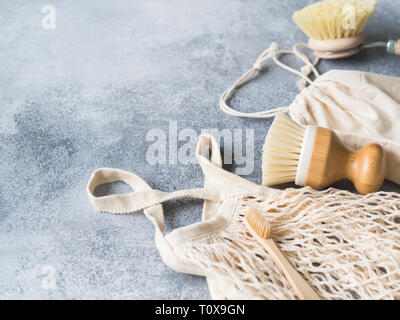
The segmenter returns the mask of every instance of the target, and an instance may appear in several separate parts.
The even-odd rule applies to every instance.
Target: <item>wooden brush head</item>
[[[323,59],[334,59],[343,58],[351,56],[360,52],[362,43],[364,42],[365,37],[363,33],[357,35],[352,37],[338,39],[328,40],[321,40],[309,39],[308,43],[308,47],[313,50],[316,56]]]
[[[262,163],[263,177],[263,185],[270,186],[294,181],[298,186],[310,186],[316,189],[323,189],[342,179],[348,179],[352,181],[358,192],[365,194],[378,191],[383,182],[386,175],[386,156],[382,147],[377,144],[370,144],[358,151],[349,151],[340,143],[339,139],[332,130],[313,126],[303,127],[284,114],[278,114],[269,129],[263,149],[263,159]]]
[[[356,151],[350,151],[343,147],[334,132],[328,129],[322,128],[317,128],[312,154],[305,184],[316,189],[322,189],[327,187],[340,180],[345,179],[352,181],[358,192],[362,194],[366,194],[378,191],[382,184],[386,175],[386,156],[382,147],[377,144],[369,144],[360,150]]]

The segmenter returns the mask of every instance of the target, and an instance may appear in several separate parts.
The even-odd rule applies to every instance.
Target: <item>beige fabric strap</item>
[[[204,188],[208,190],[217,190],[220,194],[220,200],[237,193],[237,189],[243,188],[248,185],[250,189],[258,186],[248,180],[227,171],[222,168],[222,160],[220,150],[218,143],[212,135],[207,134],[200,135],[197,147],[196,154],[198,161],[202,169],[204,176]],[[203,154],[208,146],[210,149],[210,158],[204,156]]]
[[[312,82],[308,76],[312,71],[317,78],[319,73],[315,67],[319,62],[319,58],[316,58],[314,62],[311,62],[309,58],[298,50],[299,47],[309,48],[306,44],[297,44],[293,46],[292,50],[278,50],[278,43],[272,43],[269,48],[262,53],[257,59],[252,68],[247,71],[235,82],[233,86],[226,90],[220,97],[220,107],[225,113],[239,117],[264,118],[274,117],[278,112],[287,112],[289,107],[280,107],[253,113],[245,113],[232,109],[228,104],[228,102],[236,90],[253,79],[255,75],[263,69],[263,64],[268,60],[272,58],[275,63],[276,64],[286,70],[300,76],[300,80],[297,85],[301,91],[308,84],[312,84]],[[305,64],[300,71],[290,67],[279,60],[278,56],[282,54],[293,54],[305,63]]]
[[[222,169],[222,160],[218,143],[212,135],[204,134],[199,137],[197,149],[197,158],[202,168],[205,178],[203,188],[181,190],[169,193],[158,190],[154,190],[140,177],[130,172],[118,169],[108,168],[101,168],[94,171],[87,185],[88,198],[97,211],[118,214],[125,214],[144,209],[144,214],[155,224],[155,242],[164,262],[172,268],[178,271],[198,274],[202,274],[203,271],[194,266],[188,267],[188,262],[183,260],[174,252],[174,246],[169,243],[163,234],[164,228],[164,215],[161,203],[169,200],[186,197],[204,199],[203,220],[207,218],[204,213],[212,214],[217,212],[222,201],[227,198],[245,194],[260,194],[270,192],[265,188],[254,184],[249,181]],[[117,181],[123,181],[135,190],[131,193],[110,195],[98,197],[93,194],[96,186]],[[204,152],[209,146],[210,157],[205,157]]]
[[[112,195],[99,197],[95,197],[93,194],[94,188],[99,184],[95,182],[105,183],[119,181],[125,182],[135,189],[135,185],[129,182],[134,175],[136,179],[141,179],[129,172],[117,169],[107,168],[100,168],[95,171],[92,176],[89,187],[89,199],[96,210],[102,212],[108,212],[116,214],[125,214],[148,208],[166,201],[185,197],[194,198],[216,200],[215,195],[203,188],[195,189],[180,190],[170,193],[152,189],[136,191],[132,193]]]
[[[146,216],[151,219],[160,231],[164,231],[164,215],[160,204],[166,201],[185,197],[202,199],[218,203],[227,198],[245,192],[253,192],[257,187],[249,181],[233,174],[222,169],[222,160],[218,143],[211,135],[205,134],[200,136],[196,152],[198,160],[202,168],[205,177],[204,188],[191,189],[181,190],[169,193],[158,190],[154,190],[142,179],[138,176],[130,172],[118,169],[108,168],[101,168],[94,171],[89,181],[87,188],[88,197],[93,206],[97,211],[118,214],[126,214],[145,209]],[[109,195],[97,197],[93,194],[96,186],[117,181],[123,181],[135,190],[132,193]],[[203,154],[207,146],[210,150],[210,159],[206,158]]]

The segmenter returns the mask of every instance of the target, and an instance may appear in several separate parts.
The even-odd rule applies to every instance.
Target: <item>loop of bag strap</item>
[[[97,211],[119,214],[129,213],[143,209],[146,216],[155,226],[155,239],[156,245],[165,263],[176,270],[180,270],[187,265],[187,261],[179,257],[175,251],[174,244],[169,242],[163,234],[164,228],[164,215],[161,203],[168,200],[186,197],[199,198],[204,199],[204,211],[212,208],[211,204],[220,202],[229,197],[241,196],[245,194],[267,193],[274,189],[268,189],[254,184],[247,180],[232,174],[222,169],[222,161],[218,143],[211,135],[204,134],[200,136],[197,148],[197,157],[205,176],[204,188],[183,190],[169,193],[157,190],[153,190],[145,181],[138,176],[130,172],[118,169],[106,168],[101,168],[94,171],[87,185],[87,191],[89,199],[91,203]],[[117,181],[122,181],[126,183],[134,189],[134,193],[110,195],[97,197],[94,194],[95,187],[101,184],[114,182]],[[211,153],[209,159],[202,154],[208,145]]]
[[[223,169],[222,166],[222,159],[219,145],[215,138],[210,134],[200,134],[196,152],[196,156],[204,175],[204,189],[215,192],[219,194],[218,199],[220,201],[227,197],[238,193],[237,189],[241,186],[246,186],[249,188],[258,186],[250,181]],[[203,154],[207,146],[210,152],[209,158],[205,157]]]
[[[147,192],[152,191],[152,188],[142,179],[138,176],[130,172],[118,169],[110,168],[99,168],[92,173],[87,186],[87,192],[89,200],[95,209],[100,212],[107,212],[117,214],[122,214],[135,211],[133,208],[135,206],[133,202],[135,197],[133,194],[139,192]],[[107,183],[115,182],[117,181],[123,181],[136,191],[132,192],[134,193],[124,194],[110,195],[98,197],[94,195],[95,188],[99,185]],[[156,205],[144,211],[145,215],[151,220],[156,227],[156,230],[163,231],[164,229],[164,217],[163,210],[161,205]]]
[[[145,209],[146,216],[162,231],[164,230],[164,216],[161,204],[169,200],[187,197],[219,202],[233,195],[240,193],[240,189],[252,191],[250,189],[256,185],[249,181],[222,169],[222,159],[218,143],[212,135],[206,134],[202,134],[199,138],[197,149],[197,158],[202,168],[205,177],[204,188],[200,188],[181,190],[170,193],[152,189],[144,180],[135,174],[124,170],[109,168],[99,168],[93,172],[87,186],[87,192],[90,202],[97,211],[118,214],[126,214]],[[101,196],[94,196],[94,189],[99,185],[117,181],[122,181],[129,185],[135,191],[130,193]],[[208,145],[211,153],[209,159],[203,155],[204,151]]]
[[[169,193],[153,189],[141,178],[135,174],[124,170],[109,168],[100,168],[94,171],[88,183],[87,188],[88,198],[96,210],[102,212],[108,212],[116,214],[125,214],[148,208],[162,203],[169,200],[188,197],[215,201],[219,201],[229,196],[229,191],[220,189],[220,187],[229,183],[233,188],[237,183],[253,184],[245,179],[241,178],[222,169],[222,159],[218,143],[212,135],[206,134],[202,134],[199,138],[197,149],[197,158],[203,170],[205,177],[205,183],[204,188],[198,188],[181,190]],[[97,185],[120,181],[129,185],[135,191],[130,193],[101,196],[95,196],[94,191]],[[210,150],[210,158],[206,158],[203,154],[207,145]]]
[[[278,43],[272,43],[269,48],[264,51],[257,59],[252,68],[247,71],[235,82],[233,86],[228,89],[221,95],[219,103],[221,110],[228,114],[239,117],[262,118],[268,118],[273,117],[280,112],[287,112],[289,108],[287,107],[280,107],[258,112],[250,113],[241,112],[233,109],[228,105],[228,102],[236,90],[253,79],[253,77],[263,69],[263,65],[267,60],[272,59],[274,63],[286,70],[299,76],[301,76],[297,84],[300,90],[304,89],[308,84],[312,84],[312,80],[310,80],[309,75],[312,71],[317,78],[320,75],[315,66],[317,65],[320,59],[317,57],[312,63],[308,57],[308,56],[298,50],[299,47],[308,48],[307,44],[295,44],[291,50],[279,50]],[[293,54],[306,64],[299,71],[287,65],[279,60],[278,56],[282,54]]]
[[[214,201],[222,201],[233,196],[243,194],[264,193],[264,187],[255,185],[249,181],[245,184],[234,181],[230,185],[223,189],[201,188],[187,189],[170,192],[165,192],[158,190],[152,189],[146,182],[136,175],[130,172],[118,169],[108,168],[100,168],[93,172],[87,187],[88,198],[95,209],[100,212],[107,212],[117,214],[126,214],[138,211],[143,209],[145,210],[155,206],[160,205],[164,202],[175,199],[186,198],[184,197]],[[126,183],[136,190],[132,193],[118,194],[102,196],[95,196],[94,193],[96,186],[107,183],[115,182],[122,181]],[[160,227],[157,223],[161,230],[163,230],[163,223]],[[227,179],[222,182],[228,182]]]
[[[202,188],[194,189],[181,190],[169,193],[153,189],[142,179],[136,175],[130,172],[118,169],[108,168],[100,168],[93,172],[87,187],[88,198],[95,209],[100,212],[107,212],[117,214],[126,214],[145,209],[145,210],[158,205],[158,210],[153,210],[148,218],[152,218],[154,224],[163,232],[164,227],[164,216],[162,210],[161,203],[170,200],[186,197],[215,200],[217,195]],[[106,183],[116,182],[117,181],[123,181],[133,188],[134,192],[130,193],[101,196],[95,196],[93,192],[98,185]]]
[[[206,199],[213,197],[204,189],[194,189],[184,190],[168,193],[153,189],[142,179],[136,175],[130,172],[118,169],[108,168],[100,168],[93,172],[88,184],[87,189],[89,200],[97,211],[118,214],[125,214],[137,211],[143,209],[146,216],[155,226],[155,239],[156,245],[165,263],[171,267],[177,270],[187,262],[178,257],[174,250],[174,246],[163,236],[164,226],[164,216],[161,203],[168,200],[184,197],[189,197]],[[93,193],[97,185],[116,181],[122,181],[126,183],[134,189],[133,193],[111,195],[96,197]]]

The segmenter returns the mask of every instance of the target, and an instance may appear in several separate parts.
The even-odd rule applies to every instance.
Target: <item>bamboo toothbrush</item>
[[[262,163],[263,175],[263,184],[269,186],[293,181],[300,186],[310,186],[315,189],[323,189],[340,180],[345,179],[351,180],[359,193],[364,194],[378,191],[384,180],[386,173],[386,156],[381,146],[374,143],[366,145],[363,149],[356,151],[350,151],[343,147],[333,131],[325,128],[310,126],[303,127],[280,112],[275,118],[268,132],[263,149]]]
[[[363,45],[365,37],[362,31],[376,8],[377,4],[377,0],[326,0],[308,6],[294,13],[292,19],[309,38],[308,47],[313,50],[318,57],[325,59],[334,59],[346,57],[356,54],[365,48],[378,47],[386,47],[387,52],[393,54],[400,55],[400,40],[391,39],[386,42],[376,42]]]
[[[255,208],[250,208],[245,217],[244,222],[251,235],[264,247],[271,256],[275,262],[281,269],[290,283],[299,298],[305,300],[319,300],[319,297],[312,288],[291,265],[281,252],[270,235],[270,226],[266,218],[259,213]]]

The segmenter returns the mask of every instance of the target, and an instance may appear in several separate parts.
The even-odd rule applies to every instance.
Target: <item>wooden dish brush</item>
[[[386,42],[376,42],[363,44],[365,37],[363,31],[366,25],[376,8],[377,4],[377,0],[325,0],[306,7],[294,13],[292,19],[309,38],[308,47],[313,50],[318,57],[325,59],[334,59],[347,57],[356,54],[365,48],[378,47],[386,47],[388,53],[400,55],[400,40],[391,39]]]
[[[309,186],[318,190],[325,188],[340,180],[345,179],[351,180],[359,193],[364,194],[375,192],[379,190],[386,176],[386,156],[382,147],[378,144],[372,143],[357,151],[350,151],[340,144],[339,139],[332,130],[314,126],[303,126],[297,123],[284,114],[280,112],[275,118],[268,132],[263,149],[262,163],[263,175],[263,184],[269,186],[293,181],[300,186]]]

